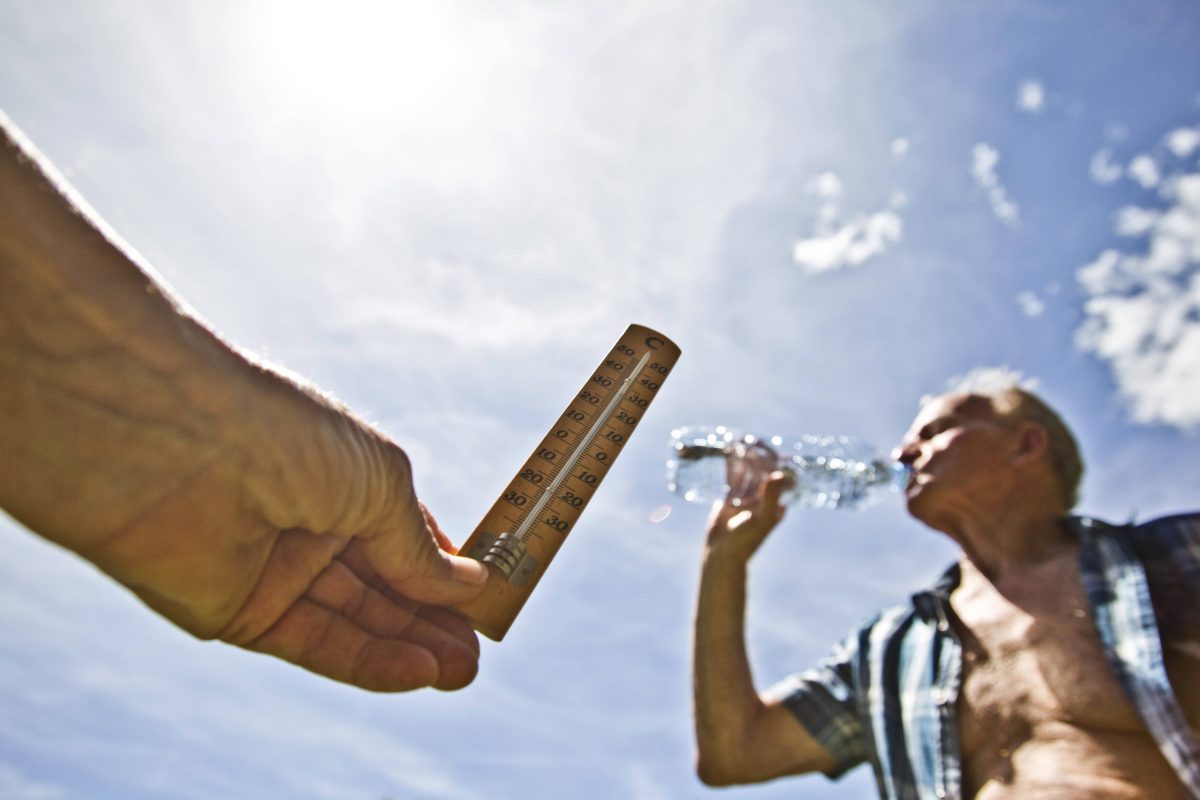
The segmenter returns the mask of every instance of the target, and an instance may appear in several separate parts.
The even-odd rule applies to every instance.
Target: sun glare
[[[482,30],[471,20],[459,19],[452,3],[317,2],[281,2],[270,0],[246,6],[245,30],[250,47],[248,70],[263,82],[262,88],[270,104],[314,124],[339,127],[388,126],[417,119],[453,117],[486,101],[481,73],[486,47]]]

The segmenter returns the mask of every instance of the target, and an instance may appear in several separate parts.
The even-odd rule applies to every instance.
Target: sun
[[[432,2],[372,2],[365,0],[322,2],[263,0],[243,7],[244,74],[257,83],[263,102],[279,111],[310,124],[339,127],[391,126],[455,116],[458,109],[478,107],[488,99],[484,87],[489,52],[486,27],[463,17],[456,4]]]

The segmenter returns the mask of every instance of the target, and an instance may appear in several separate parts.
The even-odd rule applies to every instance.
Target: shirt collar
[[[911,599],[917,614],[924,620],[935,624],[944,617],[938,611],[949,602],[950,595],[959,584],[961,580],[961,567],[956,561],[948,568],[933,585],[926,589],[913,594]]]
[[[937,580],[929,587],[912,595],[911,599],[918,616],[926,621],[935,623],[943,618],[939,612],[948,604],[951,593],[957,588],[961,580],[961,567],[956,561],[947,568]],[[1112,525],[1089,517],[1070,516],[1065,519],[1067,524],[1082,542],[1093,536],[1106,534],[1116,527]]]

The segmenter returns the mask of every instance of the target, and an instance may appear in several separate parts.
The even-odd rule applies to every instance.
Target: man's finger
[[[333,562],[314,582],[306,594],[307,598],[345,617],[376,637],[402,639],[424,646],[438,657],[452,658],[457,649],[466,645],[476,657],[479,653],[478,637],[467,622],[454,613],[429,614],[420,605],[388,589],[372,587],[361,579],[349,566],[339,560]]]
[[[763,489],[763,508],[778,516],[782,516],[782,507],[780,500],[783,493],[795,485],[795,478],[790,472],[782,471],[776,471],[771,474]]]
[[[300,598],[270,630],[249,645],[250,649],[276,656],[327,677],[372,691],[389,692],[407,691],[428,686],[444,689],[457,689],[470,683],[477,671],[477,656],[466,646],[437,655],[424,645],[409,641],[376,637],[341,615],[305,598]]]

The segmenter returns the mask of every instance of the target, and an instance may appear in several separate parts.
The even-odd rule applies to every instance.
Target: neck
[[[1014,502],[1002,508],[994,508],[985,513],[972,509],[951,516],[935,527],[948,535],[962,548],[964,559],[993,581],[1001,579],[1012,570],[1024,570],[1062,555],[1076,545],[1076,540],[1065,520],[1066,511],[1058,507]]]

